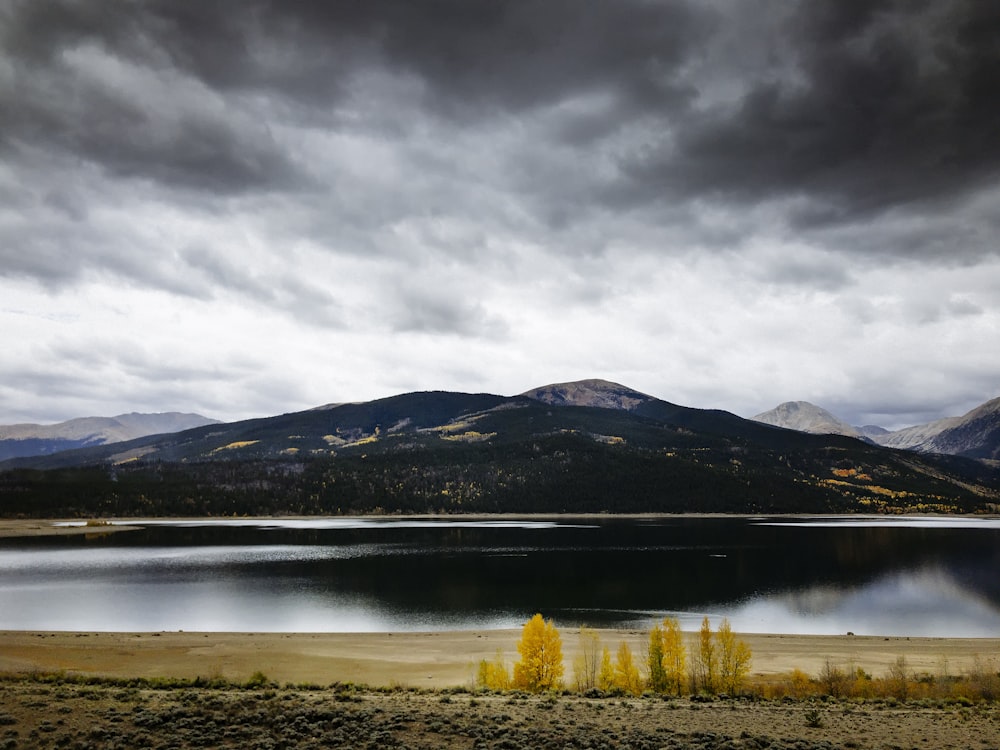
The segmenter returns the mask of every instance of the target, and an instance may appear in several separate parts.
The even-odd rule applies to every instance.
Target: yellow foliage
[[[748,644],[744,641],[736,638],[727,619],[723,619],[718,629],[716,637],[718,642],[719,660],[719,680],[722,688],[732,695],[738,694],[744,681],[749,673],[752,656]]]
[[[800,699],[806,697],[812,693],[811,681],[808,675],[800,669],[794,668],[789,677],[790,691],[793,696]]]
[[[832,473],[836,476],[844,478],[854,478],[863,481],[871,481],[871,477],[869,474],[861,472],[854,468],[844,469],[832,469]]]
[[[614,687],[633,695],[640,695],[642,691],[642,683],[631,650],[626,642],[622,641],[619,646],[616,656],[614,668]]]
[[[665,685],[666,690],[674,692],[678,696],[682,694],[686,677],[686,651],[679,623],[675,617],[664,618],[662,634],[662,662]]]
[[[561,638],[552,621],[545,621],[541,614],[536,614],[524,625],[521,639],[516,646],[521,658],[514,666],[513,675],[513,684],[514,688],[537,692],[560,688],[564,670],[562,658]]]
[[[650,689],[656,692],[665,692],[667,688],[664,664],[663,646],[664,634],[661,625],[654,625],[650,630],[647,656],[648,660],[647,664],[649,676],[648,681]]]
[[[598,682],[600,671],[600,640],[596,631],[586,627],[581,627],[579,636],[580,646],[580,651],[574,659],[573,665],[574,671],[574,686],[577,691],[582,692],[598,686]]]
[[[466,432],[458,434],[441,434],[442,439],[451,441],[472,442],[481,442],[486,441],[496,436],[497,432],[483,433],[471,430]]]
[[[698,685],[701,690],[711,693],[715,691],[718,674],[718,658],[709,620],[707,616],[703,620],[699,631],[698,650],[694,666]]]
[[[216,453],[225,450],[232,450],[247,447],[259,443],[256,439],[252,441],[237,441],[215,449],[211,453]]]
[[[602,690],[607,691],[612,689],[615,685],[615,671],[612,662],[609,648],[605,646],[602,651],[602,655],[598,677],[598,687]]]
[[[479,686],[487,689],[501,691],[511,689],[511,679],[510,674],[504,662],[502,652],[498,650],[493,661],[481,660],[478,666],[476,682]]]

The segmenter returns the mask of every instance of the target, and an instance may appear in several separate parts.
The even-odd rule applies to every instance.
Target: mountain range
[[[533,512],[807,512],[996,511],[1000,500],[1000,471],[992,463],[961,457],[901,451],[843,435],[801,432],[745,419],[728,412],[680,406],[605,380],[546,385],[516,396],[435,391],[404,394],[362,403],[346,403],[266,418],[205,425],[172,433],[0,462],[0,515],[71,516],[275,514]]]
[[[197,414],[169,412],[151,414],[131,413],[110,417],[93,417],[79,418],[51,425],[19,424],[0,426],[0,460],[13,458],[52,454],[76,448],[104,445],[156,434],[171,433],[218,422]]]
[[[786,402],[769,411],[757,415],[752,419],[767,424],[814,434],[833,434],[865,439],[882,446],[931,453],[958,455],[972,458],[1000,460],[1000,398],[995,398],[960,416],[947,418],[890,432],[878,426],[855,427],[838,418],[825,409],[805,401]]]

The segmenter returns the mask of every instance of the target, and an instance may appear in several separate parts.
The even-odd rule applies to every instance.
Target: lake
[[[301,520],[143,521],[141,530],[103,535],[0,540],[0,629],[35,630],[134,631],[377,632],[517,627],[538,610],[561,626],[646,627],[666,615],[677,616],[685,629],[695,630],[706,615],[716,624],[724,616],[741,632],[973,637],[1000,636],[1000,519],[847,517],[815,518],[653,517],[647,518],[561,517],[553,519],[443,520],[331,518]]]

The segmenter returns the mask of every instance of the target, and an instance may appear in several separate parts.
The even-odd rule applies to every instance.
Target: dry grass
[[[1000,748],[1000,709],[995,705],[925,707],[881,704],[859,705],[844,701],[735,700],[703,702],[649,696],[625,699],[590,699],[572,694],[473,693],[465,690],[368,689],[349,685],[277,687],[264,677],[242,685],[94,680],[90,683],[37,676],[0,678],[0,748],[240,748],[244,750],[271,750],[275,748],[504,748],[511,750],[534,748],[665,748],[811,750],[838,748],[925,748],[974,747],[984,750]]]

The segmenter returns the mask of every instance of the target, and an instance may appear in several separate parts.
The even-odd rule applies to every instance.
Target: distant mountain
[[[906,439],[914,441],[912,445],[905,446],[924,452],[939,453],[986,459],[1000,459],[1000,397],[982,404],[961,417],[950,418],[892,433],[875,442],[894,447],[901,432]]]
[[[622,385],[605,380],[589,379],[573,382],[547,385],[527,391],[521,395],[547,404],[563,406],[582,406],[619,409],[633,412],[641,405],[654,400],[651,396],[644,394]]]
[[[756,421],[811,434],[837,434],[866,439],[884,447],[984,459],[1000,459],[1000,397],[987,402],[960,417],[951,417],[894,431],[871,425],[859,428],[851,426],[824,409],[805,401],[787,402],[752,418]]]
[[[844,422],[820,407],[805,401],[791,401],[783,403],[771,410],[754,416],[753,420],[771,425],[813,434],[833,434],[859,438],[865,435],[862,431]]]
[[[131,413],[110,417],[95,417],[79,418],[51,425],[19,424],[0,426],[0,460],[12,458],[46,455],[76,448],[116,443],[155,434],[171,433],[218,422],[196,414],[169,412],[150,414]]]
[[[880,436],[887,435],[890,431],[878,425],[864,425],[856,428],[861,434],[863,436],[868,438],[874,442],[877,442],[876,438]]]
[[[882,446],[902,449],[937,452],[945,451],[931,451],[930,441],[943,431],[957,425],[961,422],[961,417],[949,417],[927,423],[904,428],[894,431],[887,431],[878,435],[871,436],[872,440]]]
[[[996,510],[1000,497],[1000,472],[980,461],[892,450],[838,434],[806,434],[741,418],[726,411],[697,409],[676,405],[604,380],[543,386],[518,396],[441,392],[420,392],[233,423],[209,425],[117,443],[0,462],[0,515],[179,515],[397,513],[667,512],[804,513]]]

